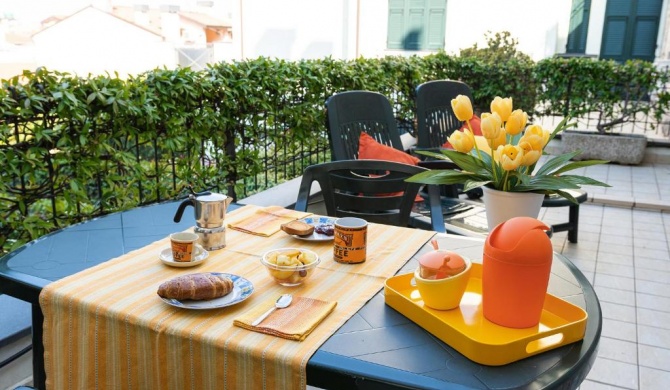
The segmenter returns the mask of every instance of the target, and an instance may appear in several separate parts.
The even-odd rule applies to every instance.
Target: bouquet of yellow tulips
[[[482,113],[480,127],[482,136],[475,136],[470,123],[473,117],[472,103],[467,96],[459,95],[450,102],[457,119],[464,122],[468,125],[463,131],[455,131],[448,139],[454,150],[442,149],[440,153],[421,151],[416,152],[436,159],[451,160],[461,170],[430,170],[411,177],[408,181],[429,184],[464,184],[464,192],[484,185],[497,190],[512,192],[533,192],[547,194],[555,193],[577,203],[575,198],[563,190],[580,188],[581,185],[610,186],[607,184],[581,175],[569,175],[564,173],[575,169],[609,162],[603,160],[571,161],[579,152],[568,153],[550,158],[535,171],[536,166],[541,156],[545,153],[544,148],[555,136],[566,128],[567,117],[551,133],[537,124],[527,125],[528,115],[521,109],[513,110],[513,99],[497,97],[491,102],[491,113]]]

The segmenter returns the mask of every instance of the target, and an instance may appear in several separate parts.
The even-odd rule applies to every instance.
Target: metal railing
[[[272,113],[258,113],[259,117],[268,118],[255,127],[254,140],[245,139],[243,123],[238,130],[222,129],[202,140],[189,141],[178,151],[164,147],[170,140],[165,134],[148,138],[132,134],[106,138],[111,151],[97,155],[59,157],[57,151],[47,153],[25,164],[19,171],[7,171],[0,173],[6,193],[1,193],[0,217],[3,221],[0,232],[6,241],[0,243],[3,251],[10,250],[14,245],[76,222],[143,204],[158,202],[185,195],[184,187],[192,183],[190,175],[198,175],[202,186],[240,198],[246,197],[300,176],[306,166],[330,160],[329,142],[325,123],[314,130],[310,142],[290,140],[289,119]],[[639,113],[610,131],[639,133],[658,140],[669,140],[668,124]],[[252,150],[260,152],[254,164],[260,165],[259,174],[242,175],[229,166],[234,156]],[[86,182],[77,182],[77,164],[96,164],[96,174],[88,177]],[[0,145],[8,159],[14,148],[24,153],[31,147],[17,137],[18,143]],[[588,115],[577,119],[580,128],[593,130],[599,118]],[[410,133],[414,118],[402,118],[403,113],[396,113],[401,128]],[[26,127],[30,124],[14,122],[7,125],[13,128]],[[124,199],[125,194],[137,195],[137,199]],[[115,188],[124,188],[124,194],[115,193]],[[541,120],[554,121],[559,117],[546,117]],[[224,145],[218,143],[227,136],[229,141]],[[21,227],[27,230],[16,233]]]

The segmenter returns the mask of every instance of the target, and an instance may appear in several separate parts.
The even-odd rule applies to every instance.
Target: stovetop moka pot
[[[225,216],[227,207],[232,203],[232,198],[222,194],[209,193],[196,194],[192,193],[187,200],[184,200],[179,206],[174,218],[174,222],[180,222],[184,211],[187,206],[193,206],[195,215],[196,225],[193,231],[200,236],[199,243],[207,250],[215,250],[225,247]]]

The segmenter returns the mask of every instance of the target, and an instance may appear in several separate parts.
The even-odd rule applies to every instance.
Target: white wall
[[[176,27],[176,30],[179,35],[181,29],[181,34],[177,41],[180,47],[203,48],[207,46],[206,36],[204,28],[202,25],[184,18],[181,18]]]
[[[360,0],[359,35],[359,55],[369,58],[390,55],[401,54],[397,51],[389,51],[386,47],[388,23],[388,0]]]
[[[349,41],[342,38],[349,30],[347,26],[354,21],[349,20],[347,8],[353,2],[349,0],[320,0],[316,1],[304,0],[240,0],[236,6],[239,13],[243,16],[234,22],[233,30],[234,38],[238,43],[242,59],[255,58],[261,56],[295,60],[299,59],[322,58],[331,55],[336,58],[346,57],[345,48]],[[242,29],[242,34],[237,33]]]
[[[176,54],[171,44],[164,43],[161,37],[130,24],[94,8],[87,8],[73,16],[33,36],[37,64],[52,70],[64,71],[85,76],[89,73],[100,74],[107,72],[112,76],[116,70],[121,78],[131,74],[135,75],[154,68],[163,66],[174,67],[176,63]]]
[[[459,54],[460,50],[470,47],[476,43],[481,47],[486,47],[485,34],[489,31],[494,32],[509,31],[519,42],[518,49],[537,60],[565,52],[570,16],[571,0],[507,0],[503,1],[489,0],[447,0],[445,34],[445,51],[450,54]],[[379,57],[387,55],[422,55],[430,52],[391,50],[386,49],[388,18],[388,0],[360,0],[360,15],[359,42],[360,54],[366,57]]]
[[[327,56],[343,59],[355,58],[357,54],[368,58],[389,55],[401,55],[424,54],[419,52],[405,52],[386,49],[388,14],[388,0],[232,0],[233,15],[238,15],[241,8],[242,17],[234,21],[235,46],[245,58],[255,58],[259,56],[274,57],[293,60],[304,58],[321,58]],[[445,50],[451,54],[458,54],[461,49],[470,47],[475,43],[485,45],[485,35],[487,31],[495,32],[508,31],[519,41],[519,49],[537,60],[565,52],[572,0],[447,0],[447,15],[445,37]],[[240,39],[240,27],[243,31],[243,40]]]
[[[572,0],[512,0],[499,1],[485,0],[447,0],[447,20],[445,38],[445,49],[447,53],[458,54],[461,49],[469,47],[476,43],[481,47],[486,46],[484,35],[489,31],[494,32],[509,31],[513,37],[519,40],[518,49],[536,60],[552,56],[557,53],[565,53]]]
[[[592,0],[589,20],[588,31],[585,54],[599,56],[602,42],[602,38],[607,1],[608,0]]]

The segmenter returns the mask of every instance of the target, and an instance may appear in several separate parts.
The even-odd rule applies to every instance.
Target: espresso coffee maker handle
[[[187,206],[191,206],[195,207],[195,198],[189,195],[189,199],[185,200],[180,204],[176,213],[173,220],[176,223],[180,222],[181,219],[184,211]]]

